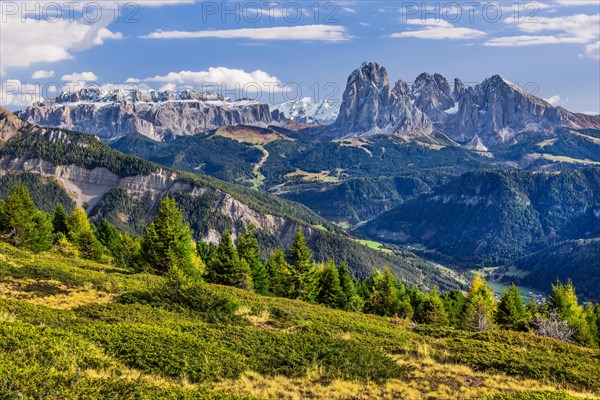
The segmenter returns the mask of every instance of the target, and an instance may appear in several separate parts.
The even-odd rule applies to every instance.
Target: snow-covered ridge
[[[86,88],[73,92],[64,92],[53,99],[47,99],[43,103],[47,105],[51,104],[58,105],[85,104],[85,103],[102,105],[106,104],[121,103],[162,103],[170,101],[226,101],[226,99],[218,93],[186,90],[182,91],[163,91],[132,89],[123,89],[107,90],[100,88]]]
[[[278,110],[288,119],[300,123],[329,124],[334,123],[339,113],[339,105],[337,105],[328,100],[324,100],[319,102],[314,102],[309,96],[298,100],[290,100],[282,103],[269,105],[272,111]]]

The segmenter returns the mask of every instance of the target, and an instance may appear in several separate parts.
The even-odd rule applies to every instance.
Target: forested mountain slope
[[[453,287],[458,284],[444,276],[438,276],[435,269],[426,262],[407,252],[401,258],[364,247],[344,236],[324,219],[300,204],[291,202],[266,193],[223,182],[207,176],[175,171],[136,157],[123,154],[104,145],[95,136],[51,128],[39,128],[15,119],[14,115],[5,110],[0,110],[0,121],[14,121],[2,136],[8,139],[0,148],[0,174],[4,175],[5,182],[21,182],[22,178],[15,178],[13,174],[32,173],[41,178],[40,182],[52,181],[65,191],[57,190],[61,199],[72,198],[76,204],[86,207],[92,221],[100,222],[104,218],[123,230],[140,234],[156,210],[158,202],[167,194],[173,195],[183,207],[187,217],[199,238],[216,241],[225,229],[230,229],[234,234],[246,224],[254,224],[263,234],[263,246],[268,249],[289,244],[299,225],[311,242],[330,243],[317,255],[323,259],[334,258],[340,261],[347,260],[355,276],[364,277],[388,264],[399,278],[417,285]],[[36,186],[28,174],[29,186]]]

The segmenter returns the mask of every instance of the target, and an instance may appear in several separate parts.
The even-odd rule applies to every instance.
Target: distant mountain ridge
[[[74,130],[93,134],[103,139],[109,139],[140,134],[156,141],[161,141],[171,137],[195,135],[226,125],[247,125],[263,127],[283,122],[284,118],[280,112],[272,112],[267,104],[249,100],[232,101],[216,93],[191,91],[158,91],[133,89],[119,90],[105,90],[98,88],[90,88],[71,93],[63,93],[54,99],[49,99],[36,103],[24,110],[16,113],[20,118],[36,125]]]
[[[549,135],[556,134],[558,129],[600,129],[600,118],[571,112],[560,107],[556,107],[522,89],[497,74],[473,87],[466,86],[456,78],[452,92],[447,79],[441,75],[424,73],[418,76],[412,86],[399,79],[392,87],[385,68],[373,62],[366,62],[349,76],[338,118],[333,126],[337,137],[370,136],[383,133],[411,137],[431,135],[435,130],[461,145],[477,150],[485,150],[489,147],[514,144],[530,133]]]
[[[404,139],[441,135],[458,145],[474,150],[485,151],[495,147],[520,143],[531,135],[556,135],[559,129],[600,129],[600,117],[574,113],[560,107],[556,107],[513,84],[499,75],[495,75],[474,86],[467,86],[459,79],[454,80],[453,89],[445,77],[439,74],[421,73],[411,85],[402,80],[392,83],[385,68],[374,62],[366,62],[349,75],[340,107],[328,100],[316,102],[308,98],[290,100],[271,105],[252,100],[230,100],[216,93],[191,91],[160,91],[132,89],[107,91],[99,88],[83,89],[77,92],[60,94],[57,98],[39,102],[17,113],[19,117],[35,125],[57,127],[90,133],[106,140],[140,134],[156,141],[163,141],[173,137],[197,135],[223,126],[242,125],[261,127],[280,126],[297,129],[321,125],[315,134],[317,141],[353,137],[368,137],[380,134],[398,136]]]

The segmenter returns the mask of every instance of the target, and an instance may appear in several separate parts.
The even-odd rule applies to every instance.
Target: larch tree
[[[481,276],[476,275],[472,282],[468,297],[463,312],[463,328],[469,330],[480,331],[488,330],[493,328],[494,314],[496,306],[493,293],[489,288],[485,280]]]

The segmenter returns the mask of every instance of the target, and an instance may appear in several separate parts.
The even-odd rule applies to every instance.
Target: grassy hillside
[[[4,398],[188,398],[207,399],[296,398],[329,399],[419,399],[423,398],[570,399],[600,395],[600,351],[515,332],[475,333],[424,326],[410,327],[402,321],[334,310],[297,301],[259,296],[229,287],[205,285],[194,303],[165,299],[172,287],[164,277],[129,271],[87,261],[69,259],[50,253],[34,255],[0,242],[0,376],[0,392]]]

